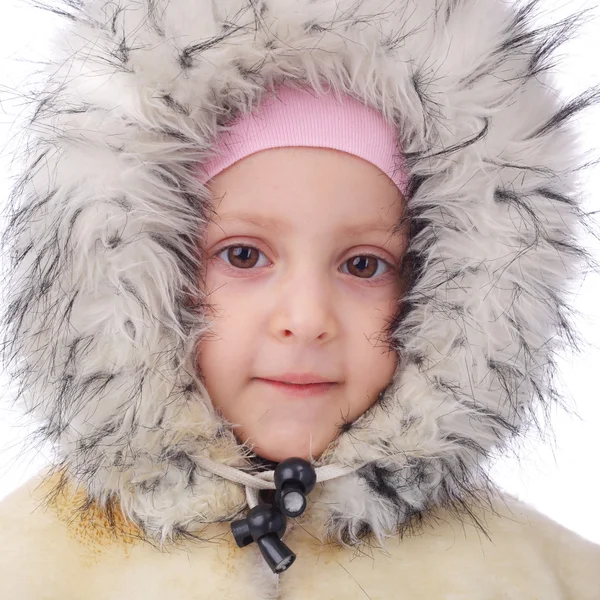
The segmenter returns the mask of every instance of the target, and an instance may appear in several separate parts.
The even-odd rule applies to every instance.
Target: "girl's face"
[[[377,167],[357,157],[330,149],[297,147],[271,149],[248,156],[213,178],[210,185],[214,201],[214,215],[202,241],[206,269],[200,282],[208,304],[211,331],[199,341],[197,364],[212,402],[232,426],[238,440],[251,446],[259,456],[278,462],[290,457],[317,458],[340,431],[340,427],[365,412],[390,382],[396,366],[397,355],[389,349],[384,330],[397,310],[401,289],[397,269],[406,245],[405,234],[392,232],[403,214],[403,199],[397,188]],[[308,381],[320,380],[332,383],[321,386],[277,384],[265,380],[290,380],[293,375],[309,374]]]

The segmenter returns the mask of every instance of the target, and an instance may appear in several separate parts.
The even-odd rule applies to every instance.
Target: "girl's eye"
[[[349,259],[343,263],[344,266],[348,265],[349,274],[365,279],[371,279],[375,275],[380,276],[390,270],[390,265],[382,259],[373,255],[358,255]],[[383,267],[383,272],[380,268]]]
[[[264,254],[254,247],[250,246],[233,245],[222,249],[216,256],[222,257],[223,254],[227,257],[222,259],[224,260],[234,267],[242,269],[249,269],[257,265],[258,260],[258,255],[262,255],[264,258]],[[266,265],[258,265],[262,267]]]
[[[223,260],[231,266],[240,269],[251,269],[257,266],[267,266],[264,264],[258,264],[261,256],[266,260],[266,258],[262,252],[253,246],[237,245],[231,245],[220,250],[217,254]],[[390,271],[391,267],[388,262],[374,255],[357,255],[344,262],[343,266],[348,266],[348,273],[362,279],[372,279],[376,276],[380,276]]]

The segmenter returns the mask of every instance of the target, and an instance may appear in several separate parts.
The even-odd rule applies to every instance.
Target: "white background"
[[[600,275],[589,275],[579,290],[575,305],[582,315],[579,322],[587,344],[579,356],[565,358],[562,364],[562,381],[569,411],[553,411],[554,431],[544,440],[531,439],[520,448],[520,460],[508,457],[494,467],[492,475],[508,492],[513,493],[564,525],[590,539],[600,543],[599,488],[599,469],[600,405],[597,394],[600,384]],[[4,203],[9,187],[6,173],[11,158],[6,141],[19,130],[14,125],[15,117],[26,105],[19,95],[20,83],[35,67],[23,59],[44,60],[48,54],[45,50],[49,38],[60,23],[51,13],[32,9],[19,0],[1,0],[0,23],[0,202]],[[558,2],[546,0],[544,21],[553,20],[582,6],[591,7],[594,11],[575,42],[569,42],[561,48],[560,84],[565,97],[571,98],[592,84],[600,82],[600,12],[593,2]],[[3,396],[0,400],[0,500],[46,464],[50,453],[44,450],[35,452],[22,444],[27,423],[6,408],[9,396],[5,387],[6,380],[0,373],[0,386]],[[580,119],[583,132],[582,143],[588,148],[599,148],[600,130],[600,110],[594,109]],[[600,210],[596,190],[600,189],[600,166],[586,177],[587,193],[586,210]],[[598,244],[590,238],[589,242],[600,259]],[[593,158],[600,156],[600,150],[596,150]]]

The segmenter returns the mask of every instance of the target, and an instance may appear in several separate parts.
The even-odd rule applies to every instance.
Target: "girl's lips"
[[[324,383],[302,384],[292,384],[260,378],[258,380],[263,382],[289,395],[301,397],[306,397],[322,395],[329,391],[338,384],[336,383]]]

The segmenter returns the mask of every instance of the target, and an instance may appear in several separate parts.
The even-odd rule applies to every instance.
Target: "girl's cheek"
[[[204,268],[204,283],[207,290],[211,290],[213,293],[219,289],[229,278],[225,275],[215,259],[210,259],[206,264]]]

